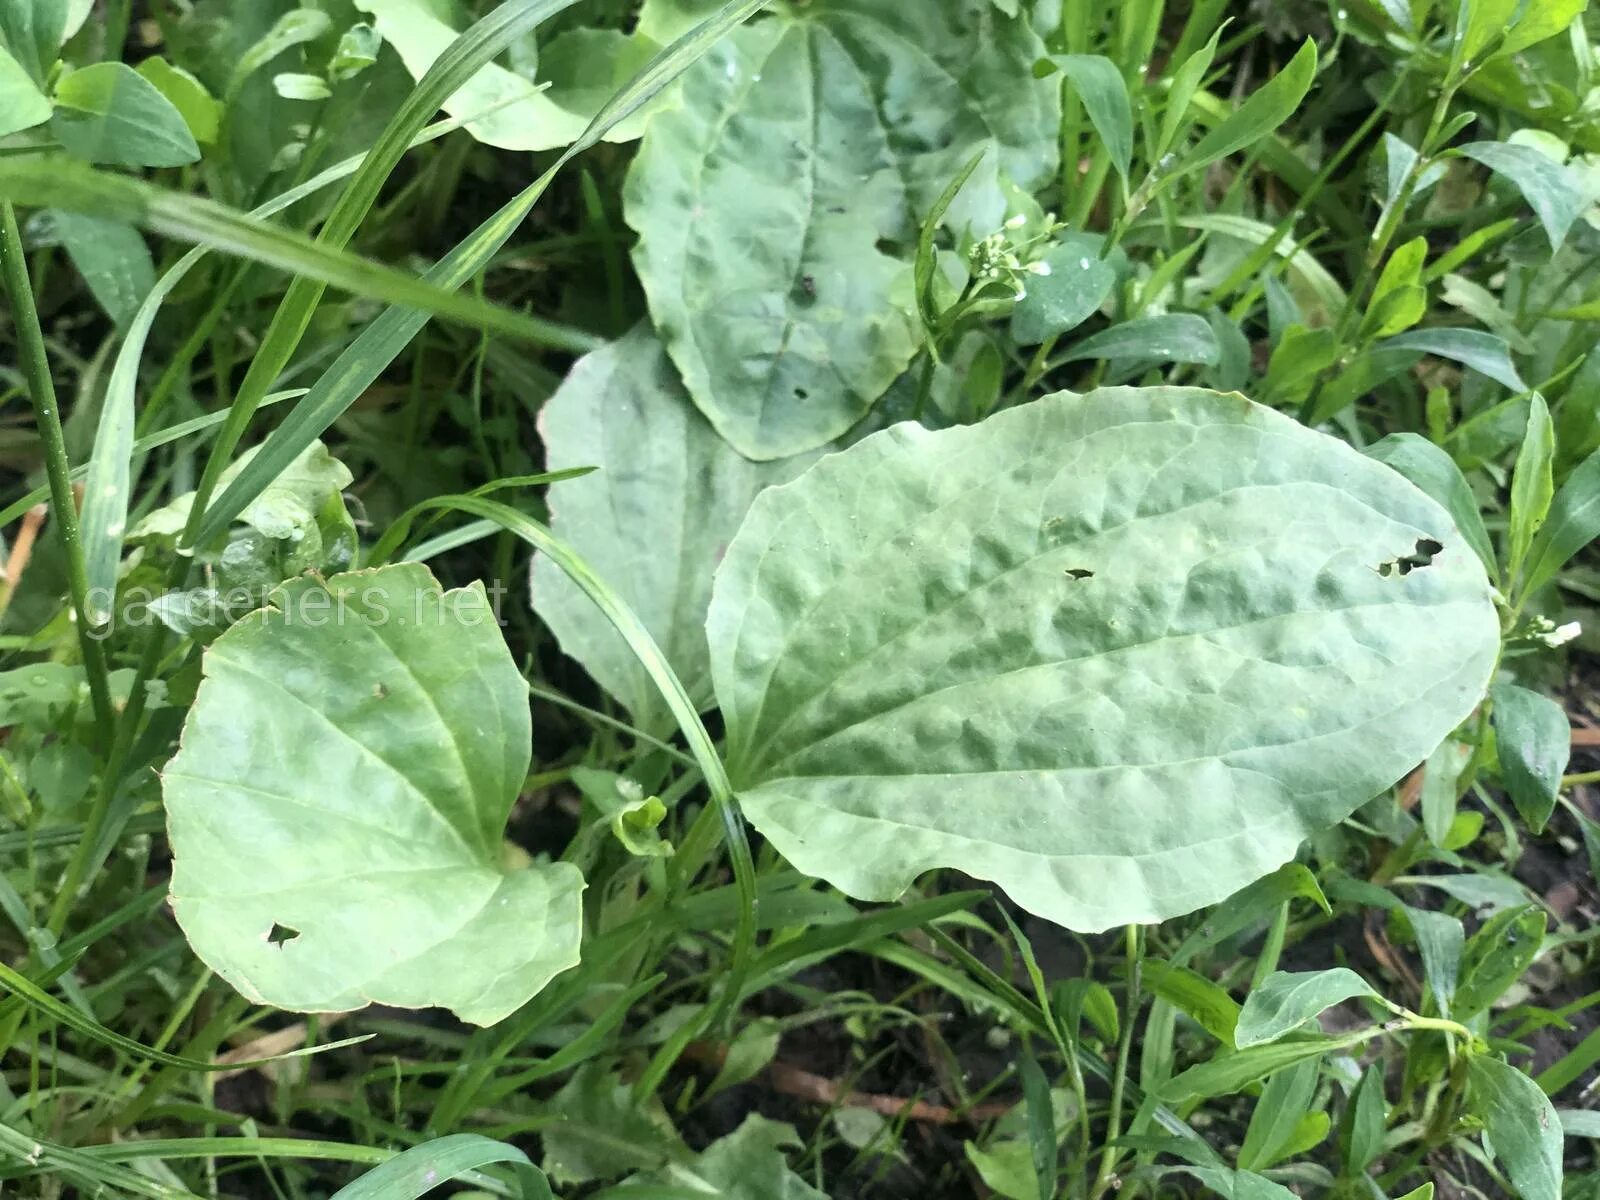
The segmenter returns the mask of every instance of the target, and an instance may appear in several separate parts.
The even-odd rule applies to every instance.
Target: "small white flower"
[[[1581,624],[1577,621],[1572,621],[1555,628],[1545,636],[1544,640],[1547,645],[1554,648],[1564,645],[1576,639],[1581,633]]]
[[[1080,269],[1085,270],[1089,270],[1091,266],[1091,261],[1086,257],[1080,259]]]
[[[1052,269],[1049,263],[1041,260],[1029,264],[1027,270],[1032,274],[1043,277],[1051,275]]]
[[[1007,219],[1005,223],[1005,228],[1013,230],[1022,228],[1026,223],[1026,215],[1019,213]]]

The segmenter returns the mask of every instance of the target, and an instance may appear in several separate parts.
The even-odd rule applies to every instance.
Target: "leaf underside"
[[[1482,696],[1497,651],[1498,625],[1484,568],[1441,508],[1394,471],[1243,397],[1179,387],[1057,395],[970,426],[933,434],[906,423],[870,437],[758,498],[717,575],[707,627],[716,692],[728,724],[729,770],[747,816],[794,865],[864,899],[893,899],[922,871],[944,865],[996,882],[1028,910],[1078,930],[1163,920],[1219,900],[1289,859],[1303,836],[1338,821],[1410,769],[1465,717]]]

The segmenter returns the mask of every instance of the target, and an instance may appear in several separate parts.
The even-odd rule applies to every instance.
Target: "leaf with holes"
[[[580,360],[540,415],[548,469],[594,466],[598,471],[553,485],[549,495],[552,528],[606,579],[642,620],[696,704],[709,708],[712,696],[704,623],[714,571],[755,496],[766,486],[789,480],[813,460],[811,455],[766,464],[746,460],[721,439],[691,403],[658,340],[642,325],[617,342]],[[534,560],[531,591],[534,607],[569,654],[630,711],[637,726],[658,734],[675,728],[658,688],[611,623],[554,562],[542,555]]]
[[[1043,47],[1024,22],[963,0],[932,0],[917,6],[884,5],[876,0],[817,0],[748,25],[723,41],[684,77],[681,106],[652,120],[625,188],[625,217],[641,238],[634,257],[655,324],[696,403],[719,432],[747,457],[770,459],[814,449],[846,432],[903,371],[917,345],[911,262],[921,218],[980,149],[993,145],[945,214],[949,227],[986,233],[1000,226],[1007,212],[1003,177],[1030,190],[1051,176],[1055,162],[1037,131],[1053,126],[1058,84],[1034,79],[1031,68]]]
[[[407,564],[286,584],[260,609],[219,638],[204,657],[204,680],[184,728],[182,747],[162,776],[174,862],[171,890],[173,910],[198,956],[253,1001],[298,1011],[344,1011],[375,1003],[404,1007],[443,1006],[470,1022],[489,1025],[512,1012],[579,957],[581,874],[568,863],[506,869],[503,829],[530,763],[530,718],[526,690],[481,586],[444,592],[424,566]]]
[[[707,624],[716,694],[727,722],[729,771],[749,818],[794,865],[864,899],[891,900],[926,869],[949,866],[997,883],[1028,910],[1079,930],[1162,920],[1219,900],[1288,860],[1306,835],[1337,822],[1411,769],[1481,700],[1498,650],[1498,622],[1483,566],[1439,506],[1382,464],[1241,397],[1180,388],[1106,389],[1082,397],[1064,393],[938,434],[905,423],[873,435],[757,498],[717,575]]]

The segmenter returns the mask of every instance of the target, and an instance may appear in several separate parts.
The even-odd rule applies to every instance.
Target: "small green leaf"
[[[1156,156],[1158,160],[1167,154],[1185,125],[1189,107],[1212,64],[1222,33],[1220,26],[1206,44],[1191,54],[1174,74],[1164,106],[1161,128],[1156,145]]]
[[[1205,318],[1189,313],[1172,313],[1137,318],[1097,333],[1076,343],[1056,361],[1063,363],[1092,359],[1132,359],[1153,361],[1216,364],[1220,353],[1214,332]]]
[[[0,43],[0,138],[37,125],[50,118],[53,106],[27,72],[7,50],[4,45]]]
[[[444,1006],[469,1022],[492,1025],[577,961],[582,878],[569,864],[532,865],[506,874],[501,865],[505,821],[527,772],[531,752],[528,695],[481,586],[445,593],[423,565],[404,564],[373,571],[297,580],[216,640],[203,659],[205,679],[186,723],[181,748],[162,775],[174,862],[172,908],[198,956],[253,1001],[298,1011],[342,1011],[376,1003],[405,1007]]]
[[[1531,595],[1550,582],[1578,551],[1600,536],[1600,451],[1596,451],[1573,469],[1553,499],[1544,523],[1535,536],[1527,556],[1527,565],[1520,591],[1521,596]]]
[[[1344,1173],[1349,1179],[1363,1176],[1382,1151],[1382,1142],[1387,1122],[1387,1109],[1382,1065],[1374,1064],[1368,1067],[1347,1103],[1340,1128],[1340,1142]]]
[[[1543,943],[1547,917],[1541,907],[1531,904],[1495,912],[1478,930],[1466,945],[1460,973],[1461,979],[1452,1008],[1454,1019],[1466,1022],[1486,1011],[1519,979],[1538,955]]]
[[[1161,1098],[1174,1103],[1236,1093],[1265,1076],[1352,1044],[1350,1038],[1319,1037],[1251,1046],[1223,1054],[1188,1069],[1169,1081],[1161,1090]]]
[[[180,111],[148,80],[122,62],[103,62],[69,73],[57,84],[52,130],[60,144],[78,158],[88,162],[123,166],[172,167],[196,161],[201,153]]]
[[[1011,336],[1020,345],[1035,345],[1070,331],[1097,312],[1116,284],[1116,273],[1110,264],[1101,259],[1099,240],[1080,235],[1068,235],[1041,259],[1049,273],[1028,279],[1026,296],[1016,304],[1011,321]]]
[[[1156,960],[1147,960],[1144,965],[1145,979],[1152,992],[1188,1015],[1226,1046],[1235,1047],[1235,1033],[1241,1009],[1238,1003],[1219,985],[1193,971]]]
[[[1529,0],[1522,8],[1521,15],[1496,51],[1495,57],[1509,56],[1565,32],[1588,7],[1588,0]]]
[[[1539,392],[1531,395],[1527,426],[1516,461],[1511,486],[1510,536],[1507,570],[1511,578],[1517,577],[1535,536],[1546,520],[1554,494],[1553,465],[1555,450],[1554,429],[1546,403]]]
[[[1472,757],[1472,748],[1452,736],[1444,740],[1426,760],[1419,803],[1422,814],[1424,828],[1430,842],[1436,846],[1443,846],[1449,837],[1457,808],[1460,775]]]
[[[1474,1055],[1467,1065],[1468,1099],[1471,1111],[1484,1122],[1485,1132],[1521,1200],[1562,1200],[1562,1132],[1559,1118],[1545,1093],[1526,1075],[1502,1061],[1485,1055]]]
[[[1269,1077],[1255,1106],[1236,1160],[1240,1168],[1253,1171],[1265,1170],[1286,1158],[1320,1143],[1328,1133],[1330,1121],[1326,1113],[1310,1111],[1320,1072],[1315,1059],[1307,1059]]]
[[[73,263],[98,302],[117,326],[125,326],[155,284],[154,263],[144,239],[135,227],[124,222],[60,211],[50,213],[50,222]]]
[[[1426,353],[1449,359],[1469,367],[1515,391],[1527,390],[1509,356],[1509,347],[1502,337],[1479,330],[1450,327],[1439,327],[1409,331],[1390,338],[1374,347],[1378,351]]]
[[[1414,433],[1403,432],[1390,435],[1366,448],[1367,455],[1384,463],[1404,476],[1448,511],[1460,532],[1477,555],[1492,579],[1497,579],[1498,571],[1493,547],[1483,523],[1480,508],[1469,483],[1450,454],[1428,439]]]
[[[1476,65],[1480,52],[1505,32],[1522,0],[1461,0],[1453,54],[1455,65]]]
[[[1412,929],[1423,964],[1425,977],[1439,1011],[1443,1016],[1450,1016],[1458,983],[1465,942],[1465,932],[1461,921],[1453,916],[1433,910],[1402,906]]]
[[[1571,729],[1563,707],[1542,694],[1510,684],[1495,686],[1491,694],[1493,703],[1492,716],[1502,780],[1524,821],[1534,834],[1542,833],[1556,803],[1562,776],[1568,764],[1571,748]]]
[[[1274,78],[1257,90],[1235,111],[1203,137],[1197,145],[1184,156],[1176,170],[1182,171],[1196,170],[1248,146],[1272,132],[1300,106],[1315,79],[1318,59],[1315,43],[1308,38],[1295,56]]]
[[[1242,1049],[1274,1041],[1316,1017],[1328,1008],[1356,997],[1377,997],[1378,993],[1358,975],[1345,967],[1311,972],[1274,972],[1250,993],[1242,1007],[1235,1035],[1237,1045]]]
[[[1515,186],[1534,211],[1544,228],[1553,251],[1559,249],[1573,223],[1590,203],[1590,197],[1576,176],[1567,168],[1531,146],[1502,142],[1474,142],[1459,147],[1454,152],[1476,160]]]
[[[417,1200],[441,1184],[458,1179],[482,1167],[497,1164],[510,1165],[518,1180],[520,1200],[551,1200],[552,1193],[544,1176],[517,1147],[474,1134],[454,1134],[416,1144],[376,1167],[336,1192],[330,1200]]]
[[[187,70],[173,65],[161,56],[152,56],[142,61],[137,68],[138,73],[156,87],[181,115],[195,141],[203,146],[216,142],[221,114],[221,106],[198,79]]]
[[[1054,56],[1049,60],[1068,78],[1108,152],[1113,166],[1126,185],[1131,161],[1133,136],[1133,116],[1126,83],[1116,64],[1107,58],[1097,55],[1072,54]]]

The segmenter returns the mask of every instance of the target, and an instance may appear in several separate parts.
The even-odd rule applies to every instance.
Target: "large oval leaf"
[[[946,219],[987,233],[1005,218],[1001,172],[1029,189],[1052,175],[1057,84],[1035,79],[1030,68],[1043,49],[1024,22],[1004,17],[986,0],[933,0],[910,7],[869,0],[817,0],[736,31],[684,77],[681,107],[654,117],[627,181],[626,220],[641,236],[634,258],[657,326],[695,401],[719,432],[747,457],[770,459],[813,449],[844,433],[903,370],[915,347],[909,255],[921,215],[980,148],[993,147]]]
[[[504,869],[503,829],[530,763],[531,735],[527,693],[481,585],[444,593],[425,566],[408,564],[286,584],[271,605],[244,619],[216,641],[204,657],[204,681],[185,725],[181,750],[162,776],[174,862],[171,891],[174,911],[196,953],[251,1000],[298,1011],[344,1011],[373,1002],[405,1007],[444,1006],[468,1021],[487,1025],[509,1014],[578,958],[582,877],[569,863]]]
[[[1064,393],[968,427],[933,433],[905,424],[872,436],[758,498],[717,575],[708,625],[715,689],[728,723],[729,771],[748,817],[795,865],[865,899],[892,899],[922,870],[944,865],[995,881],[1027,909],[1080,930],[1165,919],[1218,900],[1289,859],[1303,836],[1339,820],[1421,760],[1480,700],[1495,658],[1499,629],[1484,568],[1443,510],[1400,476],[1334,440],[1240,397],[1190,389],[1105,389],[1084,397]]]
[[[549,470],[595,466],[593,473],[554,484],[548,493],[552,529],[590,564],[638,614],[696,704],[709,708],[713,698],[704,626],[713,574],[755,496],[766,486],[791,479],[813,460],[811,455],[764,464],[745,459],[720,438],[690,402],[669,359],[646,325],[580,360],[539,415]],[[636,724],[654,734],[672,730],[674,722],[657,686],[609,620],[552,559],[538,555],[532,569],[532,604],[569,654],[630,711]]]

